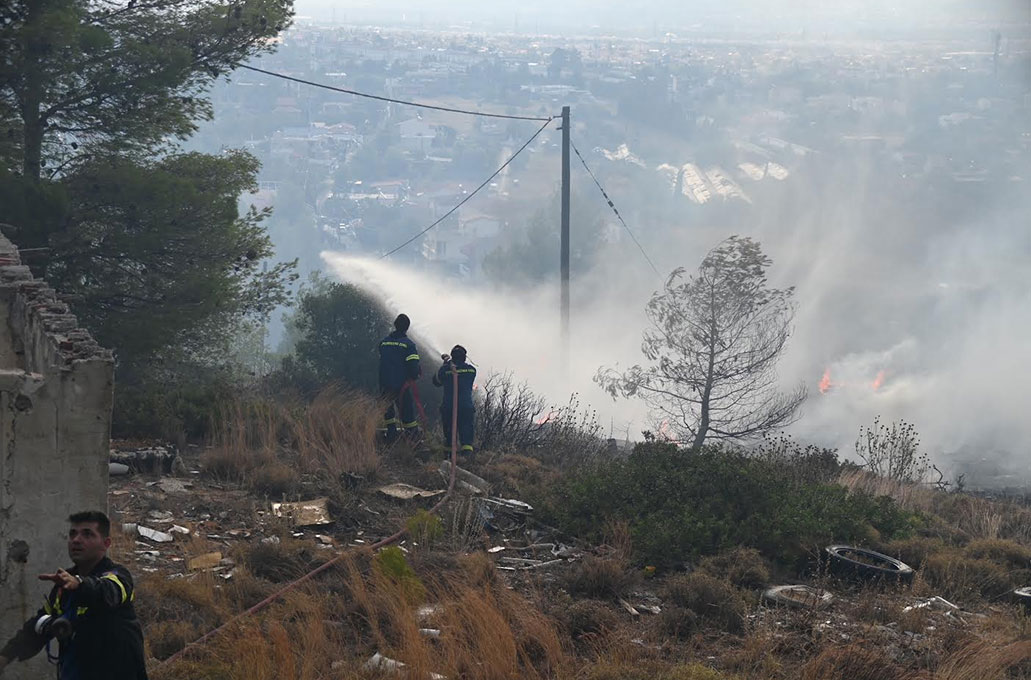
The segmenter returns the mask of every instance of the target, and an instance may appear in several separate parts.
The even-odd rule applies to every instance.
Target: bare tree
[[[566,405],[554,405],[534,393],[526,383],[516,383],[510,374],[490,374],[478,394],[476,433],[480,450],[517,452],[561,465],[574,465],[598,455],[603,448],[601,429],[593,411],[582,409],[576,394],[572,395]]]
[[[789,393],[778,392],[775,366],[791,333],[793,287],[782,290],[768,288],[765,273],[772,261],[762,253],[759,243],[747,237],[731,236],[707,254],[696,274],[686,278],[682,267],[672,271],[662,291],[654,293],[646,309],[651,326],[645,330],[641,350],[650,363],[646,366],[636,365],[622,373],[612,368],[600,368],[594,380],[614,397],[641,396],[667,423],[677,439],[697,449],[708,439],[740,440],[754,437],[794,422],[807,390],[801,384]]]
[[[919,450],[920,441],[915,426],[903,420],[893,423],[889,426],[882,424],[878,415],[872,427],[861,427],[855,445],[856,453],[870,472],[898,482],[921,482],[926,478],[931,467],[929,457]],[[939,487],[943,488],[941,484],[943,476],[939,471]]]

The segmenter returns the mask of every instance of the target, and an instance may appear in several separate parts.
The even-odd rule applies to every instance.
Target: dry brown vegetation
[[[924,518],[915,535],[877,546],[918,569],[913,585],[895,588],[838,582],[825,575],[798,572],[755,549],[743,547],[700,559],[686,571],[653,572],[634,562],[634,539],[627,522],[609,521],[599,546],[579,545],[581,557],[550,571],[503,573],[485,548],[502,540],[486,534],[473,501],[460,495],[445,505],[437,522],[416,511],[415,505],[348,510],[373,501],[374,491],[350,474],[429,485],[442,483],[432,464],[423,466],[402,451],[377,451],[374,430],[381,405],[364,397],[328,391],[308,406],[276,406],[262,400],[226,405],[214,444],[201,458],[206,475],[227,491],[255,497],[315,493],[335,497],[337,520],[332,551],[270,520],[276,541],[240,540],[228,554],[236,564],[231,580],[212,572],[139,574],[138,599],[154,679],[297,680],[445,677],[452,680],[1012,680],[1031,677],[1031,619],[1005,597],[1011,588],[1031,581],[1030,511],[1020,506],[880,480],[865,473],[849,473],[840,480],[845,487],[889,495]],[[545,487],[561,472],[526,454],[485,457],[476,471],[513,496]],[[170,665],[160,662],[315,566],[340,553],[340,562]],[[789,581],[803,581],[835,591],[836,602],[819,612],[762,605],[761,588]],[[419,539],[390,554],[346,547],[361,526],[379,536],[407,523]],[[375,652],[406,664],[401,674],[363,667]],[[179,543],[185,558],[216,549],[216,544],[196,535]],[[934,594],[951,600],[964,611],[917,606]],[[116,533],[116,556],[131,559],[134,542]],[[658,603],[657,615],[641,604]]]

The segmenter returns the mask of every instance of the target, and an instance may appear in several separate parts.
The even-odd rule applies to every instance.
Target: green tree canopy
[[[228,2],[195,0],[9,0],[0,4],[0,119],[3,126],[1,152],[5,167],[37,182],[43,169],[50,177],[91,157],[114,154],[139,156],[166,147],[170,140],[187,138],[195,129],[196,120],[211,118],[210,102],[202,96],[213,80],[249,57],[273,48],[272,38],[289,23],[292,15],[292,0],[243,0]]]
[[[171,344],[200,358],[208,348],[220,353],[218,339],[230,339],[241,323],[264,319],[274,308],[288,300],[287,284],[292,278],[292,263],[262,264],[272,253],[272,244],[261,222],[266,212],[238,211],[238,196],[255,186],[258,160],[244,151],[229,151],[217,156],[195,153],[170,155],[155,161],[138,163],[127,159],[106,158],[81,165],[63,183],[70,201],[66,229],[51,238],[54,250],[44,272],[52,286],[79,299],[76,308],[82,322],[94,332],[100,342],[117,348],[124,358],[144,357]]]

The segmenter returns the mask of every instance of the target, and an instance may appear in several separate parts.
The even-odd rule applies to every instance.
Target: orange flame
[[[824,371],[822,378],[819,383],[819,389],[820,393],[825,394],[830,390],[833,385],[830,374],[829,368]]]
[[[873,391],[877,391],[882,385],[884,381],[885,377],[885,370],[879,371],[872,384]]]

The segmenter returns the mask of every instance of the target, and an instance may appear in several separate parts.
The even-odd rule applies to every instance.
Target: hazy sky
[[[799,32],[804,31],[839,34],[856,31],[864,33],[946,28],[950,29],[1031,21],[1031,0],[869,0],[845,2],[818,0],[640,0],[635,2],[578,0],[558,2],[551,0],[455,0],[428,2],[393,0],[296,0],[297,15],[354,24],[369,23],[405,24],[414,28],[452,26],[474,29],[531,32],[633,33],[640,35],[661,35],[668,31],[690,31]]]

